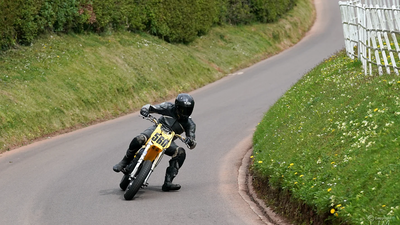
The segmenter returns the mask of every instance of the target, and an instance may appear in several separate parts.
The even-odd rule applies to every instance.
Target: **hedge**
[[[60,0],[2,0],[0,4],[0,46],[2,50],[8,49],[18,44],[28,45],[40,34],[47,32],[64,33],[73,32],[77,33],[88,32],[95,32],[99,33],[117,30],[127,30],[135,32],[148,32],[170,42],[190,42],[200,35],[206,34],[211,27],[216,25],[229,24],[237,25],[258,22],[266,23],[275,21],[294,6],[296,0],[70,0],[66,1]]]

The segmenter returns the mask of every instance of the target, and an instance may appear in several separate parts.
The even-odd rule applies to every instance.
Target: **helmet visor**
[[[182,106],[178,108],[178,112],[179,116],[185,117],[187,118],[191,115],[193,111],[193,107],[182,107]]]

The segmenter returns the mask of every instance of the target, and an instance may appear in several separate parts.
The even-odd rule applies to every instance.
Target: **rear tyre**
[[[132,172],[138,161],[138,159],[140,156],[139,157],[135,157],[133,161],[125,168],[122,171],[124,174],[121,180],[119,185],[122,190],[125,191],[130,182],[129,177],[130,177],[130,173]]]
[[[130,182],[124,194],[124,198],[127,200],[132,200],[133,198],[136,194],[143,184],[151,169],[152,165],[152,161],[148,160],[142,162],[142,166],[135,179]]]
[[[129,180],[129,174],[124,174],[121,180],[120,185],[119,185],[122,190],[125,191],[127,187],[128,186],[130,181]]]

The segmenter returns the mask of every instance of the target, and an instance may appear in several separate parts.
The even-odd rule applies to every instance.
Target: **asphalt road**
[[[149,187],[141,190],[133,201],[125,201],[118,185],[122,174],[112,172],[112,166],[122,158],[132,138],[151,124],[141,118],[136,113],[46,140],[0,155],[0,225],[26,225],[132,224],[200,224],[204,225],[243,224],[264,224],[239,193],[238,170],[256,125],[270,106],[304,74],[324,59],[329,57],[344,46],[338,1],[334,0],[325,1],[315,0],[318,11],[316,24],[306,37],[298,45],[273,57],[191,93],[195,99],[196,103],[193,119],[197,124],[197,138],[198,144],[195,150],[188,150],[185,163],[174,181],[182,185],[182,189],[176,192],[162,192],[161,188],[168,160],[167,155],[151,177]]]

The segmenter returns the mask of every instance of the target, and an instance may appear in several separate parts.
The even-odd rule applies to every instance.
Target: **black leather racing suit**
[[[195,137],[196,125],[190,117],[187,119],[179,120],[178,116],[175,109],[175,104],[168,102],[164,102],[157,105],[152,105],[148,104],[142,107],[142,110],[145,110],[150,113],[156,113],[162,115],[159,119],[159,122],[166,124],[171,127],[174,132],[178,134],[185,132],[186,138],[190,138],[192,141],[190,148],[191,149],[195,148],[196,144]],[[179,169],[183,164],[186,157],[186,153],[184,148],[180,147],[173,141],[170,146],[165,152],[165,154],[172,157],[169,162],[170,165],[167,169],[167,173],[171,176],[172,180],[177,174]],[[157,126],[153,125],[134,138],[133,139],[130,144],[125,157],[132,159],[135,154],[140,148],[150,137]]]

